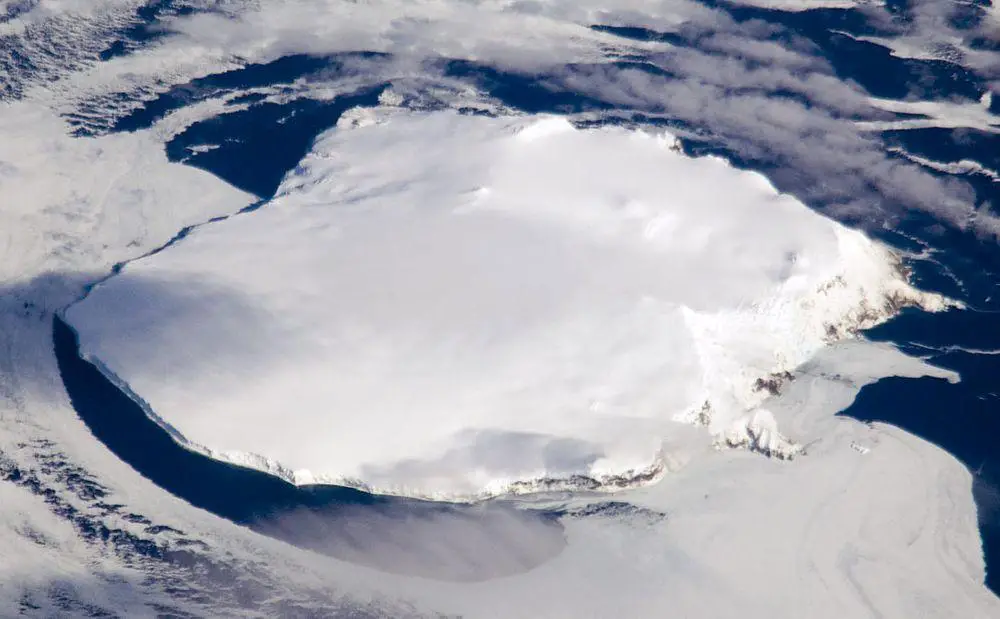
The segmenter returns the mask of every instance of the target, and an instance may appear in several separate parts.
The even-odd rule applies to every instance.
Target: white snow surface
[[[677,421],[706,423],[717,440],[788,457],[799,447],[780,433],[771,413],[757,408],[769,393],[755,382],[799,366],[827,344],[891,316],[903,303],[943,310],[947,301],[909,287],[890,250],[778,193],[762,175],[734,169],[722,159],[682,155],[671,136],[616,128],[578,129],[561,117],[484,118],[448,112],[359,114],[319,138],[312,153],[286,178],[277,198],[256,213],[201,227],[172,247],[129,265],[64,314],[80,336],[83,353],[129,390],[183,443],[212,456],[273,472],[295,483],[336,482],[404,495],[464,499],[577,484],[582,476],[611,487],[655,478],[665,469],[666,446],[685,430]]]

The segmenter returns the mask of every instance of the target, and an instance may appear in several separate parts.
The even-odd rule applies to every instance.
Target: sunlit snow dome
[[[86,355],[133,391],[181,442],[220,458],[276,472],[294,483],[332,482],[419,496],[463,499],[540,489],[628,485],[660,476],[670,457],[678,420],[706,424],[719,441],[745,444],[789,458],[797,451],[759,406],[771,392],[762,385],[791,371],[831,341],[884,320],[908,303],[943,310],[946,301],[909,288],[894,254],[778,192],[760,175],[735,170],[720,158],[687,158],[670,135],[611,129],[579,130],[563,118],[490,118],[397,110],[353,128],[349,120],[323,135],[262,212],[196,230],[171,248],[130,264],[65,313]]]
[[[990,2],[816,0],[483,2],[122,0],[0,2],[0,546],[17,561],[0,562],[0,616],[697,617],[985,617],[1000,616],[995,562],[1000,551],[1000,463],[995,449],[999,336],[997,180],[1000,176],[1000,22]]]

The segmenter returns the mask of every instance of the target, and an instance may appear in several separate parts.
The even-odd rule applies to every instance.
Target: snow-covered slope
[[[928,375],[955,378],[890,349],[855,340],[825,348],[781,395],[768,402],[776,418],[810,443],[808,455],[786,465],[738,451],[693,455],[688,465],[657,484],[615,494],[621,513],[600,517],[566,519],[568,548],[553,560],[525,574],[468,587],[444,586],[438,595],[455,602],[456,612],[483,617],[692,617],[712,619],[739,617],[838,619],[846,617],[998,617],[997,600],[974,585],[983,575],[975,513],[961,507],[972,477],[946,453],[892,426],[863,424],[831,415],[850,403],[860,386],[892,372],[902,375]]]
[[[759,174],[734,170],[721,159],[685,157],[671,137],[613,128],[580,130],[559,118],[487,118],[446,113],[397,113],[367,123],[363,113],[320,138],[310,156],[286,179],[277,199],[256,214],[202,227],[169,249],[131,264],[66,312],[86,354],[136,394],[183,442],[217,457],[272,471],[296,483],[339,482],[408,495],[462,498],[579,484],[622,485],[656,477],[664,469],[665,445],[682,431],[677,421],[706,423],[719,441],[789,457],[798,450],[757,406],[790,371],[829,342],[884,319],[906,303],[941,310],[944,300],[917,292],[906,283],[898,261],[887,249],[780,194]]]

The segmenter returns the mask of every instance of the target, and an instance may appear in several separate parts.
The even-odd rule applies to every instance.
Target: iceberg
[[[340,125],[319,137],[309,155],[285,179],[275,199],[259,210],[199,227],[169,248],[128,264],[64,312],[65,319],[78,333],[82,353],[127,390],[182,444],[214,457],[271,472],[297,484],[339,483],[392,494],[463,501],[538,490],[619,488],[653,481],[676,465],[671,453],[680,441],[740,447],[787,459],[801,450],[765,406],[794,370],[829,345],[885,320],[907,304],[942,311],[950,301],[912,288],[900,258],[885,246],[806,207],[757,173],[736,169],[720,157],[687,157],[671,134],[611,126],[582,128],[559,116],[494,117],[378,108],[346,114]]]

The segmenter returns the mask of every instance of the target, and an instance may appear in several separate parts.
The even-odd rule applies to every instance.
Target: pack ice
[[[783,195],[759,174],[735,169],[718,157],[686,157],[671,135],[615,127],[577,128],[562,117],[473,117],[449,112],[357,112],[318,139],[313,150],[285,180],[276,198],[259,210],[201,227],[165,250],[131,263],[64,313],[79,334],[82,353],[132,394],[180,443],[214,457],[266,470],[295,483],[342,483],[394,494],[457,499],[563,487],[617,487],[654,479],[663,472],[678,439],[747,447],[786,458],[797,453],[794,437],[783,436],[762,403],[792,370],[829,343],[883,320],[908,303],[939,311],[947,302],[909,286],[899,260],[889,249]]]

